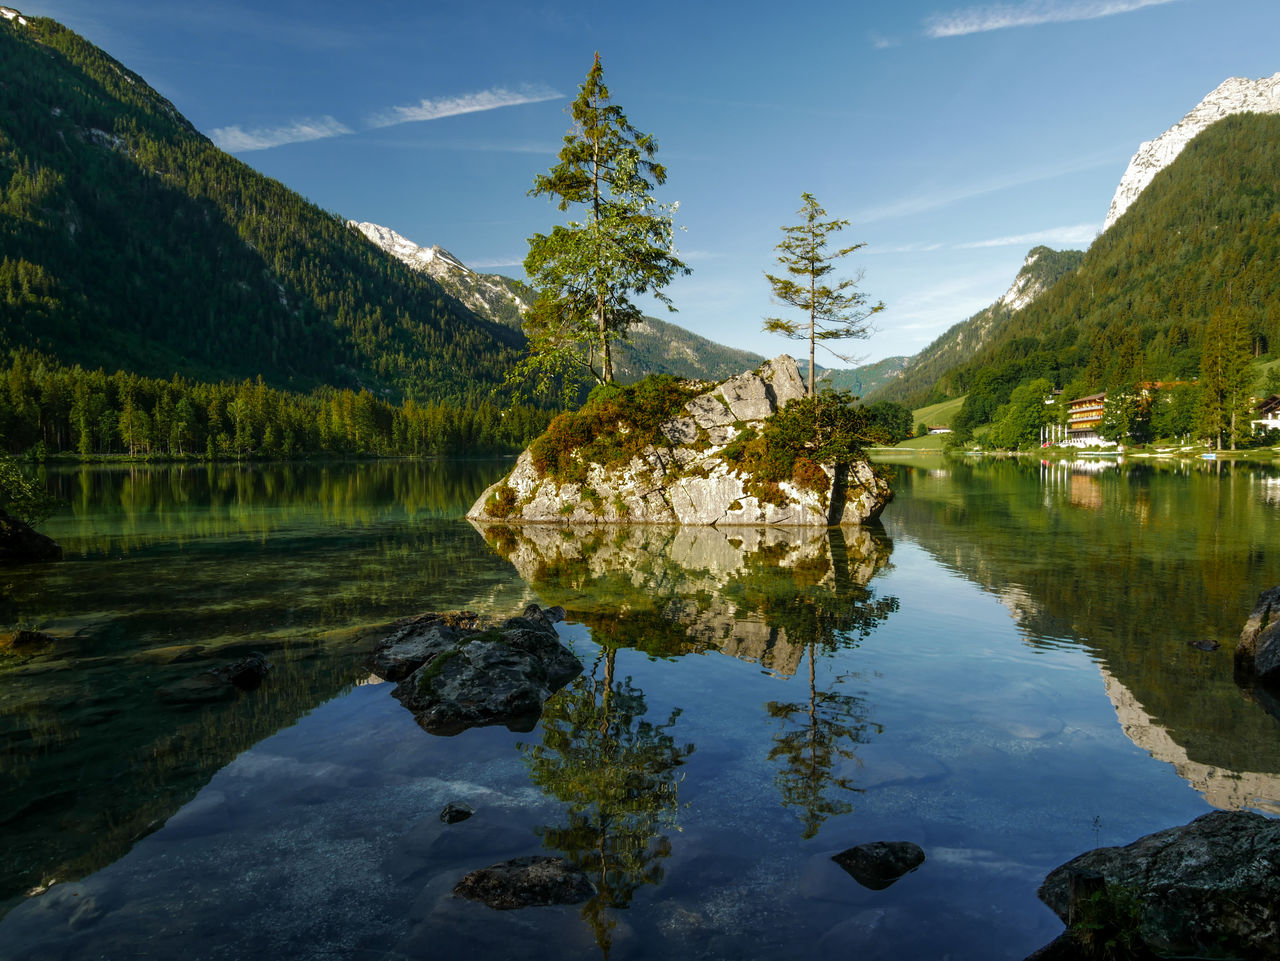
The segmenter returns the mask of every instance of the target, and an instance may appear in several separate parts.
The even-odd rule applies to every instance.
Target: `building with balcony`
[[[1280,394],[1273,394],[1256,405],[1254,409],[1255,418],[1250,421],[1254,431],[1263,430],[1280,429]]]
[[[1106,394],[1103,392],[1075,399],[1069,402],[1066,438],[1059,442],[1062,446],[1089,447],[1106,447],[1115,446],[1115,442],[1106,440],[1098,435],[1097,429],[1102,420]]]

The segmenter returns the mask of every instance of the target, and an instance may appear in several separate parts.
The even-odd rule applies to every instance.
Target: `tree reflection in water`
[[[693,744],[678,745],[670,732],[681,712],[674,708],[663,724],[642,719],[647,710],[644,693],[634,686],[630,677],[615,680],[616,648],[605,648],[590,669],[549,701],[542,716],[542,743],[523,746],[532,780],[548,794],[567,804],[567,822],[538,830],[546,847],[560,851],[591,878],[597,893],[582,909],[582,917],[591,927],[603,955],[608,958],[616,922],[608,910],[626,908],[641,885],[659,883],[663,876],[662,861],[672,850],[665,832],[675,827],[678,808],[678,768],[694,750]]]
[[[805,840],[814,837],[827,818],[853,811],[848,795],[858,790],[849,777],[838,774],[841,761],[857,762],[856,747],[882,728],[868,719],[869,705],[861,695],[818,689],[817,655],[834,655],[838,650],[854,647],[900,606],[896,597],[877,598],[866,586],[871,576],[887,562],[887,549],[877,540],[862,537],[853,551],[839,528],[828,533],[828,552],[785,567],[773,563],[765,551],[752,556],[745,569],[728,587],[728,594],[740,605],[758,610],[772,630],[784,635],[793,649],[802,647],[808,662],[808,699],[796,702],[768,701],[765,709],[780,725],[767,758],[780,765],[775,780],[785,806],[799,808]],[[841,686],[858,674],[837,675],[833,683]]]

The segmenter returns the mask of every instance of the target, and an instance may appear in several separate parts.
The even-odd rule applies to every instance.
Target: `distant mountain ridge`
[[[520,314],[532,305],[537,293],[520,281],[498,274],[480,274],[439,245],[421,246],[388,228],[368,222],[348,221],[348,225],[356,229],[376,245],[411,267],[430,276],[473,312],[520,331]]]
[[[532,305],[538,293],[523,282],[501,275],[476,272],[439,245],[421,246],[391,229],[373,223],[349,221],[350,225],[392,256],[435,279],[457,299],[478,314],[520,332],[522,313]],[[722,345],[675,325],[647,316],[630,330],[627,341],[615,347],[614,371],[622,380],[634,380],[654,372],[686,378],[721,380],[760,365],[766,359],[758,354]]]

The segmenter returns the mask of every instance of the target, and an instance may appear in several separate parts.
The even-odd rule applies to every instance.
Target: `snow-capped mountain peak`
[[[478,314],[520,330],[520,316],[531,307],[532,291],[518,282],[500,275],[477,273],[449,252],[437,245],[428,247],[420,245],[385,227],[369,222],[348,221],[348,225],[357,230],[377,246],[414,269],[426,273],[470,309]]]
[[[426,271],[438,279],[441,272],[448,273],[453,272],[474,273],[468,267],[450,253],[437,245],[426,247],[419,245],[388,228],[369,222],[348,221],[349,225],[357,229],[378,246],[410,265]]]
[[[1229,78],[1213,91],[1176,124],[1155,140],[1145,142],[1138,148],[1116,190],[1103,229],[1111,227],[1159,172],[1171,163],[1197,134],[1228,115],[1245,112],[1280,114],[1280,72],[1271,77],[1252,80],[1245,78]]]

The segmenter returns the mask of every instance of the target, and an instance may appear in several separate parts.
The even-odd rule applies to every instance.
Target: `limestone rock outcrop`
[[[21,520],[0,509],[0,563],[15,563],[60,560],[63,555],[62,548],[50,538],[32,528]]]
[[[720,454],[747,430],[756,431],[789,402],[805,395],[805,386],[793,358],[784,355],[765,363],[758,371],[744,373],[716,385],[688,401],[682,412],[661,424],[662,443],[651,445],[619,468],[587,463],[585,482],[560,482],[537,471],[530,449],[521,454],[511,474],[483,492],[466,517],[477,522],[584,524],[667,524],[717,526],[829,526],[860,523],[878,517],[892,495],[889,487],[864,459],[843,467],[821,465],[826,484],[778,483],[769,497],[762,497],[749,476]]]

